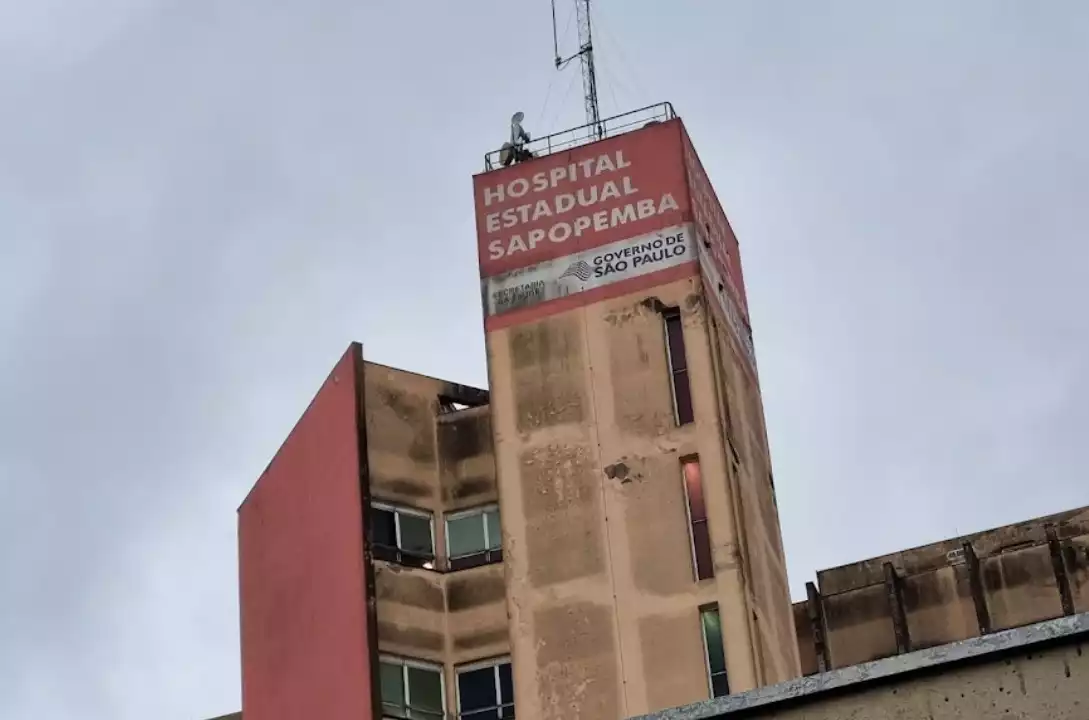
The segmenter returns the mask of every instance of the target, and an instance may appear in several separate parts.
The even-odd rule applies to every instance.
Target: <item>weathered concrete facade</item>
[[[515,693],[519,717],[559,720],[623,717],[796,677],[801,673],[736,239],[679,119],[666,114],[664,119],[595,143],[553,153],[546,142],[541,157],[474,177],[492,417],[507,578]]]
[[[794,612],[803,667],[806,674],[855,664],[1089,610],[1089,508],[1083,508],[927,545],[819,572],[817,586],[810,584],[808,600],[795,605]]]
[[[774,718],[778,720],[1013,720],[1082,720],[1089,715],[1089,614],[1080,614],[862,664],[747,692],[644,716],[637,720],[718,720]]]
[[[510,649],[502,561],[450,572],[443,521],[449,513],[498,502],[489,407],[485,404],[487,392],[367,362],[364,385],[367,451],[372,502],[431,513],[435,561],[431,569],[416,568],[374,558],[378,652],[405,659],[430,662],[443,668],[446,708],[451,717],[457,716],[454,670],[457,666],[509,654]]]
[[[699,607],[717,602],[721,614],[730,688],[741,690],[798,675],[798,666],[778,524],[770,487],[762,417],[745,404],[737,368],[726,374],[724,392],[717,392],[719,369],[733,365],[732,355],[716,363],[712,356],[712,329],[699,277],[693,277],[488,334],[489,360],[511,616],[516,695],[520,717],[551,719],[619,717],[690,702],[708,696],[707,670],[699,621]],[[700,458],[714,560],[714,578],[694,580],[681,459]],[[660,307],[681,309],[695,422],[678,426],[674,419]],[[743,453],[735,460],[725,441],[719,400],[728,405]]]

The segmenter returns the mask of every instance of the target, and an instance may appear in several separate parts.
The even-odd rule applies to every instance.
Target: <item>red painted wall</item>
[[[685,168],[682,161],[680,120],[672,120],[522,163],[479,174],[473,178],[481,278],[485,278],[681,223],[688,213]],[[615,225],[608,220],[612,211],[643,200],[661,209],[664,196],[669,196],[675,209]],[[572,234],[554,233],[565,226]],[[573,228],[581,221],[585,226],[577,233]],[[601,227],[592,219],[600,214]]]
[[[361,346],[353,344],[338,363],[239,510],[239,547],[243,716],[248,720],[372,720],[371,665],[364,552],[357,369],[362,363]]]

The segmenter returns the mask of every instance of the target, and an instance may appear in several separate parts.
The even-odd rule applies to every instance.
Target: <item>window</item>
[[[371,512],[372,552],[376,558],[408,566],[429,569],[434,568],[434,547],[432,531],[432,517],[428,512],[397,507],[380,503],[372,503]]]
[[[448,515],[446,519],[446,542],[451,570],[464,569],[502,560],[500,520],[497,505],[484,507]]]
[[[673,308],[663,311],[665,329],[667,355],[671,376],[671,382],[675,419],[679,426],[692,423],[694,418],[687,366],[682,320],[679,309]]]
[[[721,697],[729,694],[729,688],[726,668],[719,610],[717,605],[711,605],[700,608],[700,617],[704,641],[705,657],[708,669],[709,685],[712,697]]]
[[[464,667],[457,670],[458,720],[486,720],[515,718],[512,671],[509,659]]]
[[[698,581],[714,577],[714,570],[706,511],[699,460],[693,457],[682,460],[682,470],[684,489],[686,497],[695,576]]]
[[[382,656],[380,660],[380,688],[383,718],[392,718],[408,720],[442,720],[445,716],[445,705],[442,666],[401,658]]]

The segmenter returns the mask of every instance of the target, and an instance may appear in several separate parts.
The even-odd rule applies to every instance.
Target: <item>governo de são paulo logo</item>
[[[582,259],[573,263],[561,274],[560,279],[568,277],[575,277],[584,282],[589,280],[593,274],[593,269],[591,265]]]

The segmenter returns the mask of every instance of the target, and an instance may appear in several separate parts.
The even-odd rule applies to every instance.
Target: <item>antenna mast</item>
[[[605,138],[605,132],[601,120],[593,52],[590,0],[575,0],[578,25],[579,51],[565,59],[560,55],[558,45],[558,31],[556,19],[556,0],[552,0],[552,8],[554,37],[555,65],[558,70],[564,68],[572,59],[579,58],[581,66],[584,91],[584,100],[587,123],[590,127],[593,139],[598,140]]]

